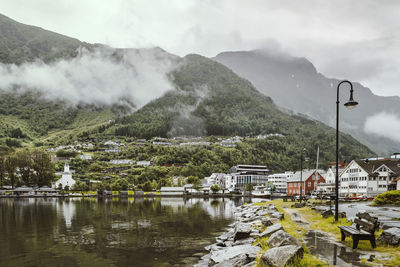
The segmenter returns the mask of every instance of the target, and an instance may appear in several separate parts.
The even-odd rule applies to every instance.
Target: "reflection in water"
[[[217,199],[185,199],[181,198],[141,199],[126,198],[120,199],[52,199],[0,199],[0,241],[2,245],[0,252],[1,265],[10,266],[108,266],[112,265],[121,266],[161,266],[193,264],[198,259],[191,256],[204,252],[203,248],[214,241],[216,235],[224,229],[232,220],[234,207],[241,204],[241,200]]]
[[[348,247],[343,246],[334,242],[330,237],[323,233],[318,231],[309,231],[306,235],[305,240],[311,254],[320,256],[323,260],[328,260],[330,265],[345,266],[368,266],[361,263],[361,258],[366,257]]]

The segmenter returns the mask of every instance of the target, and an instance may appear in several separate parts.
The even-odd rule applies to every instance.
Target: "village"
[[[129,179],[132,173],[156,167],[155,157],[137,160],[122,157],[130,154],[126,152],[133,147],[143,148],[144,146],[156,148],[160,147],[177,149],[187,147],[207,147],[215,145],[227,148],[233,148],[242,142],[244,138],[238,136],[229,138],[204,139],[200,137],[179,137],[171,139],[163,138],[124,140],[106,140],[99,142],[83,142],[75,141],[73,144],[48,148],[47,150],[56,166],[55,178],[51,184],[40,187],[22,184],[14,189],[9,185],[3,185],[0,196],[14,197],[29,196],[91,196],[98,195],[105,196],[109,195],[162,196],[201,196],[205,195],[224,196],[239,196],[243,195],[268,198],[304,196],[308,198],[328,198],[335,194],[336,163],[331,161],[327,169],[320,169],[317,162],[314,169],[306,168],[296,171],[290,170],[279,173],[271,173],[267,165],[259,165],[239,164],[232,166],[223,173],[214,173],[205,177],[174,175],[165,182],[157,183],[147,177],[146,187],[138,187]],[[341,200],[371,200],[379,194],[392,190],[400,190],[400,154],[396,153],[387,158],[379,157],[364,159],[355,159],[347,163],[339,161],[339,195]],[[255,139],[282,138],[281,134],[270,134],[256,136]],[[163,167],[170,168],[180,168],[185,167],[186,163],[178,163],[170,164],[166,163]],[[71,168],[71,162],[80,168],[79,172]]]

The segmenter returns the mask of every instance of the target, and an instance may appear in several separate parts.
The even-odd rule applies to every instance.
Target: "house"
[[[399,176],[394,180],[396,184],[396,190],[400,190],[400,176]]]
[[[82,160],[92,160],[92,155],[90,154],[81,154],[83,155],[79,155],[79,158]]]
[[[118,159],[116,160],[110,160],[109,162],[110,164],[119,165],[130,165],[134,162],[132,160],[126,159]]]
[[[226,188],[226,182],[225,180],[226,174],[222,173],[214,173],[210,175],[211,176],[206,178],[207,182],[210,186],[215,184],[219,186],[221,189]]]
[[[306,195],[310,194],[315,191],[317,183],[325,183],[326,181],[323,175],[326,172],[323,170],[304,170],[301,172],[296,172],[291,179],[287,181],[287,195],[290,196],[296,195],[300,195],[300,188],[302,192],[302,195]]]
[[[149,161],[138,161],[137,160],[136,165],[143,166],[150,166],[151,164],[151,162]]]
[[[53,186],[53,187],[58,188],[60,187],[64,189],[67,185],[70,189],[75,183],[75,181],[72,177],[72,173],[70,170],[68,160],[65,161],[64,172],[62,173],[62,177],[55,182]]]
[[[334,194],[335,192],[336,169],[336,162],[331,162],[327,171],[325,175],[323,175],[326,181],[325,183],[318,183],[316,187],[316,191],[319,193],[326,194]],[[343,162],[339,162],[339,177],[343,172],[346,165],[347,164]]]
[[[247,185],[245,184],[260,185],[266,185],[268,181],[268,176],[269,170],[267,166],[255,165],[237,165],[232,167],[229,171],[229,174],[233,177],[235,185],[235,188],[242,189]]]
[[[349,163],[340,177],[340,185],[339,194],[342,196],[359,196],[363,195],[368,196],[374,196],[387,191],[396,189],[397,185],[395,181],[400,174],[400,159],[383,159],[379,158],[373,160],[369,159],[361,160],[354,160]]]
[[[17,188],[16,187],[13,191],[13,195],[14,194],[18,196],[21,195],[25,195],[29,196],[30,195],[34,195],[34,191],[32,187],[22,186]]]
[[[287,189],[287,181],[293,177],[294,173],[292,172],[286,172],[284,173],[280,173],[269,175],[268,176],[268,183],[272,183],[275,187],[275,191],[277,192],[286,193]]]
[[[161,191],[160,189],[161,195],[177,196],[180,196],[184,194],[185,190],[184,187],[161,187]]]

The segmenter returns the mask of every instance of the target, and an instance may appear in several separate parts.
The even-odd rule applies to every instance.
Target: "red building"
[[[287,181],[287,192],[288,196],[296,195],[300,195],[300,184],[302,184],[302,195],[307,195],[315,191],[316,185],[319,183],[324,183],[326,182],[324,177],[321,175],[325,173],[325,172],[321,170],[307,170],[302,172],[302,183],[300,183],[300,172],[296,172],[291,179]]]

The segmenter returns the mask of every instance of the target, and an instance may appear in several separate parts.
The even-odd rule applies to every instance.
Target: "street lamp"
[[[336,167],[335,188],[335,221],[338,221],[338,216],[339,208],[338,210],[339,196],[339,172],[338,174],[339,168],[339,154],[338,156],[339,150],[339,102],[340,104],[339,97],[339,90],[340,86],[344,83],[348,83],[350,86],[350,98],[348,102],[343,105],[347,108],[351,109],[355,108],[358,104],[358,102],[354,101],[353,96],[353,86],[351,82],[347,80],[342,80],[337,86],[337,91],[336,112]]]
[[[303,152],[307,150],[304,147],[301,151],[301,159],[300,164],[301,162],[300,167],[301,171],[300,172],[300,196],[299,200],[301,204],[302,194],[302,186],[303,188],[302,182],[302,178],[303,162]]]

